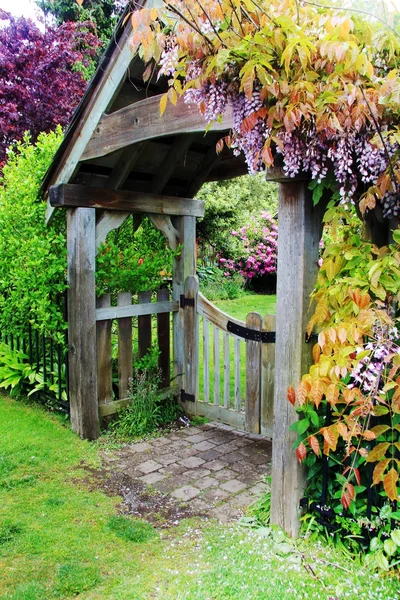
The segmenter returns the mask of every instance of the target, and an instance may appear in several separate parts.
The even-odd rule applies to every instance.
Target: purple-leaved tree
[[[47,28],[43,34],[31,20],[23,18],[15,18],[0,8],[0,170],[4,163],[9,145],[22,138],[25,131],[30,131],[34,142],[41,131],[48,132],[58,124],[66,126],[87,85],[83,74],[88,70],[101,42],[94,33],[94,29],[92,23],[65,23],[57,28]]]

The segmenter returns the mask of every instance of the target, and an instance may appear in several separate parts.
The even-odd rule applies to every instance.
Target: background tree
[[[45,15],[52,15],[55,19],[58,25],[67,22],[81,22],[90,21],[95,24],[96,33],[102,40],[106,42],[110,40],[115,26],[123,9],[127,5],[127,0],[83,0],[81,6],[73,0],[36,0],[36,4],[41,8]]]
[[[89,23],[65,23],[56,29],[48,28],[43,34],[33,22],[24,18],[15,18],[3,10],[0,10],[0,168],[4,164],[7,148],[16,141],[21,140],[25,132],[29,131],[34,142],[39,133],[52,131],[58,124],[65,126],[69,121],[73,112],[84,92],[87,84],[83,75],[85,69],[89,69],[101,42],[95,34],[93,26]]]

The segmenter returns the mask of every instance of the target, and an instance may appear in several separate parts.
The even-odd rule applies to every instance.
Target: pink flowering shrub
[[[234,256],[218,256],[218,266],[223,269],[225,277],[229,277],[237,273],[243,276],[246,283],[254,279],[269,275],[276,274],[277,248],[277,243],[278,229],[276,221],[264,210],[259,217],[251,217],[249,224],[244,226],[237,231],[233,230],[230,233],[236,240]]]

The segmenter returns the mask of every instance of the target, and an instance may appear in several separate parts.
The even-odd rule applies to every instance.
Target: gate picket
[[[261,342],[248,339],[246,342],[246,398],[245,409],[247,430],[252,433],[260,433],[260,414],[261,404],[260,400],[261,388]],[[246,320],[246,326],[250,329],[261,332],[262,328],[262,317],[257,313],[248,313]]]

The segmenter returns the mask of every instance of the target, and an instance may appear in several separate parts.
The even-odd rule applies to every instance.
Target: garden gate
[[[252,312],[248,314],[245,322],[233,318],[223,312],[200,293],[197,277],[189,276],[185,283],[185,293],[180,299],[180,306],[184,311],[185,343],[185,360],[184,387],[181,391],[181,401],[187,413],[211,418],[252,433],[261,433],[272,438],[275,350],[275,315],[268,315],[263,318],[260,314]]]

